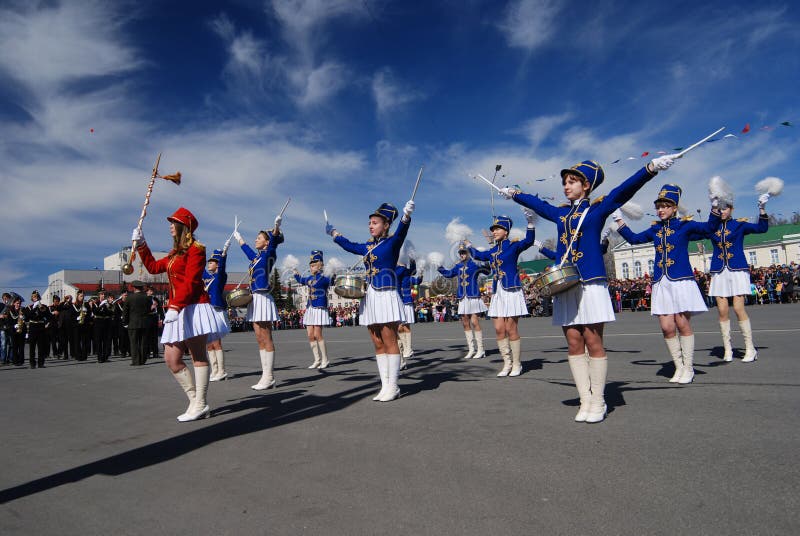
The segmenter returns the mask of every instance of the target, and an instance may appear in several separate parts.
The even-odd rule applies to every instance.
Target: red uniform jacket
[[[200,303],[209,303],[209,298],[204,288],[202,275],[206,262],[205,247],[194,242],[183,255],[177,255],[173,249],[166,257],[156,261],[146,243],[137,248],[142,262],[150,274],[157,274],[167,272],[169,280],[169,307],[179,311],[188,305]]]

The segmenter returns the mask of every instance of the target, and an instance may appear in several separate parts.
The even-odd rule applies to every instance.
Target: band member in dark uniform
[[[52,303],[49,307],[51,315],[51,320],[48,327],[48,338],[52,354],[54,358],[60,358],[63,350],[62,349],[60,335],[60,313],[61,301],[59,295],[54,295],[52,298]]]
[[[29,362],[30,368],[44,368],[44,364],[48,351],[47,331],[47,326],[51,318],[49,308],[41,302],[41,296],[35,289],[31,295],[32,304],[22,311],[28,328],[29,358]]]
[[[68,328],[70,335],[70,352],[73,358],[79,361],[85,361],[88,356],[88,349],[87,342],[89,309],[84,301],[84,292],[81,290],[77,290],[74,302],[64,309],[66,322],[68,319]]]
[[[112,341],[114,354],[123,357],[128,357],[131,355],[130,348],[130,341],[127,328],[123,321],[124,308],[128,293],[126,289],[123,289],[118,299],[114,301],[113,310],[112,325]]]
[[[24,351],[26,331],[25,320],[21,305],[22,299],[20,295],[15,295],[8,313],[11,326],[11,363],[18,366],[24,364]]]
[[[11,307],[12,298],[9,293],[3,293],[2,298],[2,303],[0,303],[0,361],[2,365],[9,365],[11,362],[11,351],[12,327],[9,315]]]
[[[73,308],[72,295],[65,295],[64,299],[59,306],[58,311],[58,330],[59,346],[61,353],[61,357],[66,360],[70,358],[70,344],[71,334],[75,321],[75,312]]]
[[[159,329],[164,317],[164,312],[163,307],[160,301],[155,295],[153,287],[148,286],[146,289],[146,295],[151,299],[151,307],[146,328],[145,339],[145,350],[143,356],[144,361],[151,357],[154,359],[159,359]]]
[[[129,344],[131,359],[130,366],[140,366],[145,364],[145,339],[152,303],[152,299],[143,292],[144,283],[137,280],[131,283],[134,288],[134,292],[128,295],[124,303],[122,322],[127,328],[127,333],[129,337]]]
[[[93,337],[98,363],[104,363],[108,361],[111,351],[111,318],[113,313],[111,309],[111,305],[104,290],[99,292],[98,302],[93,309],[93,316],[94,320],[93,327]]]

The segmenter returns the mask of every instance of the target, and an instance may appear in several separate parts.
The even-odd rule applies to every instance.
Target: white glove
[[[541,250],[543,246],[542,242],[537,239],[538,240],[534,240],[533,244],[535,248]]]
[[[616,209],[616,210],[612,212],[611,216],[612,218],[615,222],[619,222],[624,221],[622,213],[620,209]]]
[[[509,187],[502,187],[499,192],[504,198],[508,199],[512,199],[514,195],[518,192],[516,189]]]
[[[133,229],[132,236],[132,242],[136,242],[137,244],[146,242],[142,231],[139,227],[137,227]]]
[[[281,216],[277,216],[274,221],[274,225],[276,228],[279,227],[282,221],[282,217]]]
[[[415,208],[415,204],[413,200],[409,200],[405,205],[403,211],[404,215],[406,218],[410,217],[412,213],[413,213]]]
[[[607,240],[611,232],[611,227],[605,227],[601,234],[601,242]]]
[[[234,231],[233,236],[238,242],[241,242],[243,240],[241,235],[238,231]]]
[[[524,214],[526,219],[529,226],[533,226],[535,224],[536,218],[536,213],[530,209],[528,208],[524,208],[523,211]]]
[[[325,228],[325,233],[333,237],[336,231],[335,227],[331,224],[330,223],[326,223]]]
[[[179,314],[178,310],[172,309],[168,309],[165,315],[164,322],[165,323],[170,323],[175,321],[178,320]]]
[[[649,163],[654,171],[660,171],[667,170],[674,163],[676,155],[672,154],[673,155],[664,155],[654,159]]]
[[[770,194],[768,193],[764,193],[759,196],[758,201],[758,207],[759,209],[763,209],[770,198]]]
[[[229,249],[231,242],[229,238],[224,244],[223,249],[224,254]]]

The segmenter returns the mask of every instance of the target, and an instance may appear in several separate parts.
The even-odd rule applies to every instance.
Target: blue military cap
[[[567,174],[573,174],[578,176],[587,181],[590,185],[590,192],[599,186],[604,181],[604,172],[602,168],[597,162],[590,160],[583,161],[583,162],[576,164],[570,168],[561,170],[561,176],[563,180]]]
[[[319,250],[312,250],[309,259],[309,264],[312,264],[318,262],[323,262],[323,252]]]
[[[510,217],[503,215],[495,217],[492,224],[489,229],[492,230],[497,227],[501,228],[509,232],[513,225],[513,223]]]
[[[379,208],[374,211],[369,217],[378,216],[382,217],[387,220],[390,224],[396,219],[398,212],[397,208],[393,205],[389,203],[382,203]]]
[[[654,203],[657,203],[661,201],[665,201],[673,203],[678,206],[682,192],[681,188],[677,185],[673,184],[665,184],[658,193],[658,197]]]
[[[222,250],[216,249],[213,252],[212,256],[208,259],[210,261],[214,261],[220,264],[223,254]]]

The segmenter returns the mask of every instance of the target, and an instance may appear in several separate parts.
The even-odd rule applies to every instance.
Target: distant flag
[[[676,147],[678,148],[674,148],[671,150],[676,151],[681,151],[685,148],[683,147]]]
[[[785,126],[789,127],[794,126],[788,121],[786,121],[779,124],[783,125],[781,126]]]
[[[738,137],[733,134],[729,134],[731,133],[724,135],[723,138],[737,138],[738,140]]]
[[[612,164],[616,164],[616,163],[620,162],[620,159],[616,159],[618,160],[613,161]]]
[[[749,123],[747,123],[742,130],[741,133],[747,133],[750,131],[750,127]]]
[[[90,128],[90,133],[93,133],[94,131],[94,129],[92,128]]]
[[[642,153],[641,157],[645,157],[649,155],[650,153],[647,151],[646,151]]]
[[[636,160],[636,158],[631,156],[632,157],[629,157],[625,160]]]

